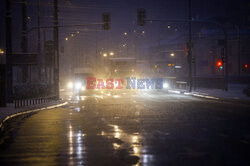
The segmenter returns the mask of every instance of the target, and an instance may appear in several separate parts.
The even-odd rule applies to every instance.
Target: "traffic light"
[[[243,64],[241,65],[241,69],[243,72],[247,72],[249,67],[249,65],[247,64]]]
[[[159,64],[155,64],[154,67],[154,72],[159,72],[160,68],[159,69]]]
[[[102,29],[105,30],[110,30],[111,19],[110,14],[111,13],[103,13],[102,16]]]
[[[223,69],[223,62],[221,61],[217,61],[216,65],[219,69]]]
[[[217,67],[221,67],[222,65],[222,61],[217,61]]]
[[[137,9],[137,20],[138,26],[144,26],[146,22],[145,20],[146,18],[146,10],[144,9]]]

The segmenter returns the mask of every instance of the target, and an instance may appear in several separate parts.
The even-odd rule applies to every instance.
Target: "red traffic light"
[[[221,67],[222,65],[222,61],[217,61],[217,67]]]

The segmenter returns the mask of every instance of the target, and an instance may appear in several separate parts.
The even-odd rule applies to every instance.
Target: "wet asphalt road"
[[[84,96],[80,97],[78,101],[71,101],[69,105],[51,110],[47,110],[36,113],[30,116],[17,118],[10,123],[6,130],[12,130],[5,135],[5,139],[1,146],[0,153],[0,165],[21,165],[25,166],[32,165],[139,165],[232,165],[250,165],[250,106],[242,103],[218,100],[211,100],[187,96],[180,94],[170,94],[141,92],[135,95],[122,93],[118,95],[102,93],[96,95]]]

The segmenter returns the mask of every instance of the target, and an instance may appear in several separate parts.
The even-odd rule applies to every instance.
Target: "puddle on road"
[[[137,165],[147,165],[149,164],[149,160],[153,160],[153,156],[147,154],[147,150],[142,146],[142,135],[139,133],[135,133],[129,134],[124,132],[118,125],[109,124],[107,125],[114,129],[111,129],[114,131],[111,133],[105,133],[103,130],[101,133],[102,136],[108,136],[111,140],[113,136],[113,146],[114,150],[122,155],[127,155],[126,157],[129,163]],[[125,150],[129,153],[127,154],[125,154],[124,150]]]
[[[68,141],[69,145],[68,148],[69,160],[68,164],[71,165],[83,165],[84,163],[84,159],[85,147],[83,145],[83,137],[85,136],[80,129],[75,134],[72,129],[72,125],[70,124],[69,123]],[[75,157],[74,154],[76,154],[76,160],[73,158]]]

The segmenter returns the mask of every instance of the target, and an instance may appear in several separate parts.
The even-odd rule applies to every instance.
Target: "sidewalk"
[[[61,101],[57,101],[46,103],[40,104],[29,106],[24,107],[16,109],[15,110],[14,105],[12,105],[5,107],[0,107],[0,128],[2,124],[2,122],[3,122],[8,118],[6,117],[11,117],[11,116],[19,113],[23,113],[27,111],[43,109],[44,108],[48,108],[48,109],[52,106],[56,106],[64,103],[66,102],[59,100]]]
[[[208,98],[215,99],[223,98],[224,99],[234,99],[249,100],[250,102],[250,97],[249,97],[245,94],[243,92],[244,89],[247,88],[247,85],[231,84],[230,84],[228,88],[228,91],[226,91],[219,89],[213,89],[197,88],[192,91],[194,92],[189,93],[187,92],[183,93],[187,95],[191,95],[195,96]]]

